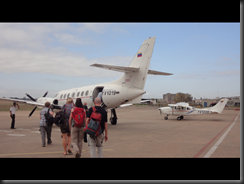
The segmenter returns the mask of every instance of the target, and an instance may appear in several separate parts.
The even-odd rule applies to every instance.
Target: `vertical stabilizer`
[[[222,99],[213,107],[209,109],[219,112],[217,113],[222,113],[223,110],[228,101],[228,99],[224,98],[226,99]]]
[[[119,79],[111,83],[118,84],[122,84],[122,86],[140,89],[144,89],[145,84],[150,63],[154,46],[156,37],[152,37],[145,40],[139,49],[136,53],[134,57],[129,66],[129,67],[138,68],[139,68],[139,70],[135,72],[125,72],[123,76]]]

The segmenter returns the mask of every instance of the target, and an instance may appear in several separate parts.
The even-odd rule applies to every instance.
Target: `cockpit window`
[[[56,94],[55,94],[54,98],[57,97],[58,93]]]

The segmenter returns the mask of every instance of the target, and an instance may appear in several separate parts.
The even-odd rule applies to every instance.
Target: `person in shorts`
[[[69,125],[69,119],[71,111],[71,110],[73,107],[73,100],[72,98],[68,98],[66,103],[63,107],[62,110],[64,109],[65,115],[65,120],[62,126],[60,127],[62,135],[63,141],[62,140],[63,144],[64,151],[63,155],[67,155],[67,150],[68,152],[68,153],[72,153],[71,148],[70,150],[71,142],[71,135]],[[67,143],[66,139],[68,139],[68,150],[67,147]]]

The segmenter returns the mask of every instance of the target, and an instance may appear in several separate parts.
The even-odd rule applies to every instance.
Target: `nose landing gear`
[[[111,116],[110,121],[112,125],[116,125],[117,123],[117,118],[118,120],[115,109],[113,109],[115,108],[111,109]]]

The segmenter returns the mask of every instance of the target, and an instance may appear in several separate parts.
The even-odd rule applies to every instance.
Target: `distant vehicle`
[[[167,115],[163,118],[166,120],[167,120],[169,115],[178,116],[177,119],[178,120],[180,121],[181,120],[185,117],[184,116],[194,115],[209,114],[221,114],[228,100],[229,99],[222,99],[213,107],[208,108],[200,109],[193,107],[189,106],[189,104],[184,102],[182,102],[175,104],[168,104],[169,107],[162,107],[158,109],[160,112],[160,114],[164,114]]]
[[[212,107],[216,105],[218,103],[214,102],[210,104],[209,107]]]

